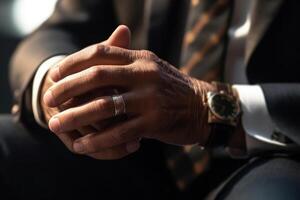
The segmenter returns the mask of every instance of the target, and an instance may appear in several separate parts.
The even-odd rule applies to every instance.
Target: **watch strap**
[[[207,141],[206,147],[212,148],[217,147],[226,147],[229,142],[235,127],[225,124],[219,124],[213,123],[215,124],[211,124],[211,131],[209,137]]]

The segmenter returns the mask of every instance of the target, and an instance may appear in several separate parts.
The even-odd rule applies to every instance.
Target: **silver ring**
[[[125,102],[122,95],[113,95],[112,98],[114,105],[114,116],[119,116],[117,115],[125,114],[126,112],[126,107]]]

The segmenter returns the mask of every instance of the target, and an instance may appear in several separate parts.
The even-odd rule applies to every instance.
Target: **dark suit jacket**
[[[247,76],[252,84],[261,84],[265,95],[269,111],[273,120],[285,136],[300,144],[300,77],[298,73],[300,65],[300,31],[299,26],[300,14],[299,10],[300,4],[299,0],[258,0],[257,11],[247,42]],[[139,30],[135,28],[140,24],[138,11],[143,9],[144,0],[117,1],[107,0],[61,0],[58,4],[54,13],[48,21],[20,44],[11,62],[11,83],[16,103],[21,109],[14,114],[24,122],[29,123],[33,121],[30,103],[32,78],[38,66],[48,58],[58,54],[69,54],[89,45],[106,39],[116,26],[121,23],[129,25],[135,35]],[[163,0],[165,7],[161,13],[162,15],[159,22],[150,26],[149,38],[149,49],[154,51],[159,56],[177,66],[181,41],[183,33],[183,26],[186,15],[184,11],[185,1],[181,0],[173,0],[171,4],[169,0]]]

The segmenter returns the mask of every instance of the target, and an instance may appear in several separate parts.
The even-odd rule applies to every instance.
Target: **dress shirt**
[[[32,107],[33,113],[35,120],[38,124],[44,128],[49,128],[43,120],[41,108],[40,103],[40,99],[39,101],[41,89],[41,85],[45,76],[51,67],[58,63],[61,60],[66,56],[60,55],[59,56],[55,56],[44,61],[39,67],[35,75],[33,80],[32,97]]]

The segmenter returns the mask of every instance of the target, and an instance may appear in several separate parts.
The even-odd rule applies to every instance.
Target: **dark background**
[[[12,99],[9,87],[8,77],[9,75],[9,70],[8,68],[11,57],[19,41],[31,32],[51,14],[54,5],[57,0],[0,0],[0,89],[1,93],[0,98],[0,113],[6,113],[10,112],[11,103]]]

